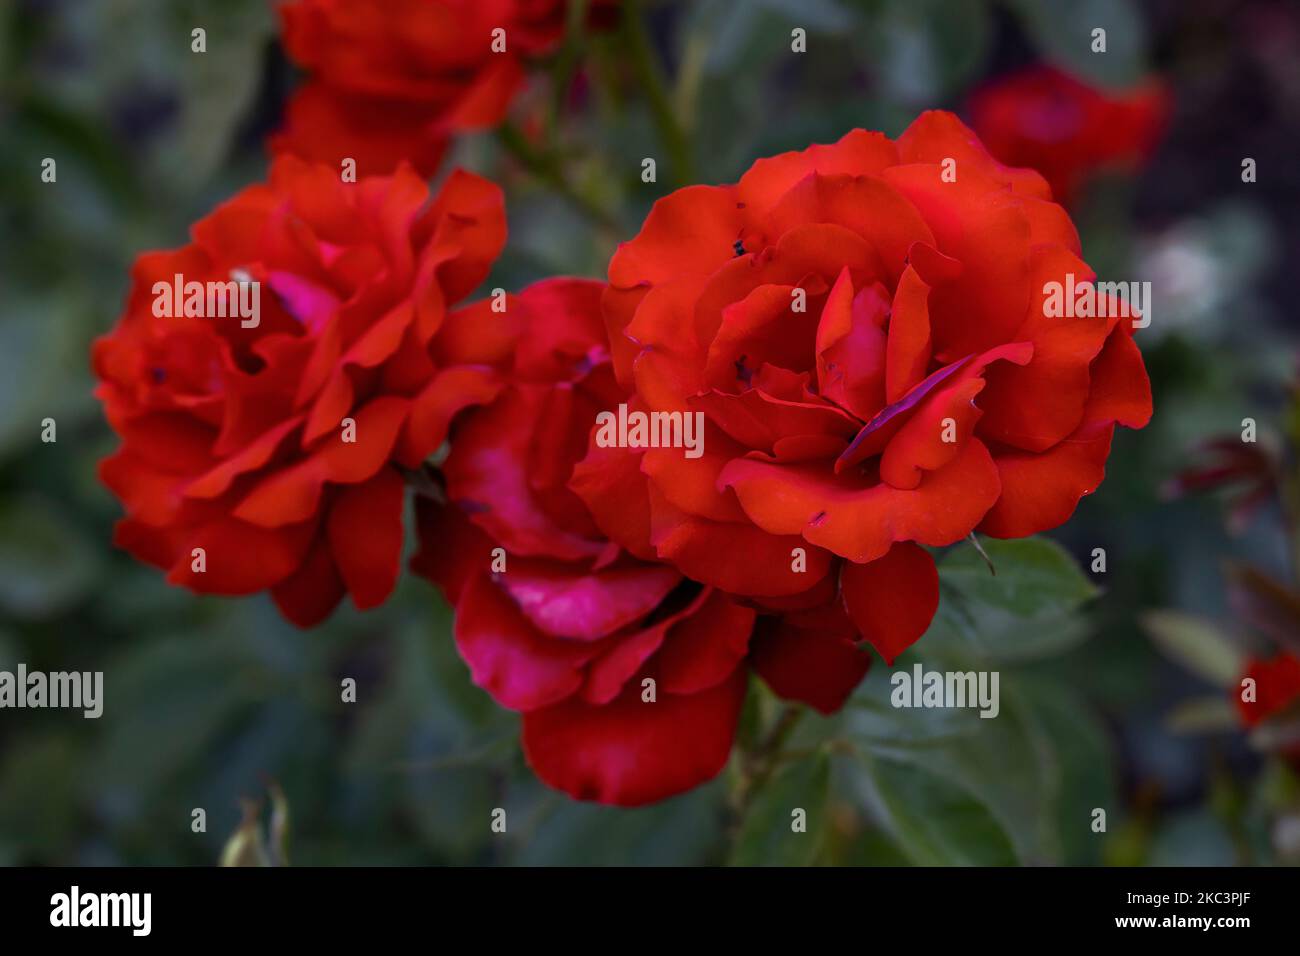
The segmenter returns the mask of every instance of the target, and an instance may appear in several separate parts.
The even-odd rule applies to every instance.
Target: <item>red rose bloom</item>
[[[405,158],[426,176],[436,168],[451,134],[490,127],[499,122],[523,80],[523,60],[551,49],[562,37],[565,21],[565,0],[315,0],[296,0],[281,7],[284,47],[289,57],[311,74],[311,80],[292,96],[283,130],[270,141],[273,153],[291,153],[338,167],[345,157],[356,159],[359,175],[389,173]],[[505,51],[493,51],[494,29],[504,29]]]
[[[534,285],[514,299],[508,310],[524,328],[510,385],[491,403],[459,419],[444,468],[447,503],[418,498],[421,549],[411,567],[439,584],[456,608],[455,640],[477,683],[504,706],[522,712],[522,738],[527,759],[541,780],[577,798],[622,805],[640,805],[684,791],[718,774],[728,758],[746,688],[745,658],[755,615],[714,588],[699,586],[665,563],[638,558],[607,539],[568,484],[574,464],[584,455],[596,415],[627,398],[614,379],[599,310],[602,283],[556,278]]]
[[[493,396],[498,385],[490,366],[510,352],[475,310],[447,311],[482,281],[505,239],[504,203],[497,187],[471,174],[455,172],[430,204],[427,186],[406,166],[389,176],[342,184],[337,170],[288,157],[275,163],[268,184],[249,187],[192,227],[192,243],[174,251],[146,253],[137,259],[125,312],[112,332],[95,342],[93,363],[105,412],[123,444],[101,467],[101,476],[127,508],[115,541],[138,558],[168,571],[168,581],[210,594],[247,594],[268,588],[286,616],[304,627],[325,618],[347,591],[358,607],[374,606],[391,592],[400,561],[404,482],[399,467],[415,467],[443,442],[450,416],[467,404]],[[185,283],[225,283],[235,278],[259,283],[260,317],[256,324],[158,309],[159,296],[179,275]]]
[[[760,160],[733,186],[689,186],[658,201],[637,237],[618,248],[602,303],[619,380],[648,411],[703,415],[703,455],[689,459],[680,448],[597,448],[577,466],[572,484],[606,535],[640,558],[664,560],[692,579],[747,598],[773,614],[754,650],[754,664],[777,691],[832,710],[847,691],[829,678],[847,676],[851,640],[864,636],[890,662],[926,630],[938,602],[937,574],[925,546],[951,545],[977,530],[999,538],[1029,535],[1061,524],[1101,481],[1115,423],[1141,428],[1150,416],[1150,390],[1142,359],[1116,301],[1107,300],[1110,319],[1045,316],[1046,282],[1092,279],[1074,228],[1038,173],[1003,167],[951,113],[928,112],[895,142],[878,133],[855,130],[836,143]]]
[[[1100,168],[1112,165],[1135,164],[1149,157],[1164,130],[1170,106],[1168,93],[1162,84],[1152,81],[1118,94],[1096,89],[1057,69],[1040,65],[997,81],[976,92],[971,101],[972,126],[992,156],[1008,165],[1034,168],[1046,178],[1057,201],[1070,203],[1086,178]]]

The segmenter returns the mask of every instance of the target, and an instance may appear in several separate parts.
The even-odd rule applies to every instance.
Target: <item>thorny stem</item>
[[[659,62],[641,14],[639,0],[624,0],[623,32],[635,74],[643,89],[662,140],[668,153],[677,185],[693,184],[695,177],[689,141],[679,120],[667,87],[662,67]]]

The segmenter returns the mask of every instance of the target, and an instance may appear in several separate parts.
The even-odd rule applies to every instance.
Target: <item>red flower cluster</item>
[[[832,712],[868,670],[867,641],[890,662],[927,629],[938,602],[938,576],[926,546],[950,545],[976,530],[1009,538],[1057,526],[1101,480],[1116,423],[1140,428],[1150,416],[1149,382],[1122,309],[1112,301],[1107,318],[1048,316],[1048,284],[1091,280],[1072,224],[1036,173],[1002,167],[950,113],[925,113],[897,140],[858,130],[836,143],[759,161],[733,186],[691,186],[662,199],[609,265],[609,284],[561,277],[454,309],[483,279],[506,238],[501,195],[489,182],[457,171],[434,199],[410,167],[342,183],[337,166],[281,157],[266,184],[249,188],[195,226],[190,246],[140,257],[124,316],[93,352],[101,399],[123,445],[101,471],[126,508],[117,542],[179,583],[212,594],[269,590],[287,617],[304,626],[325,618],[346,592],[363,608],[385,600],[398,573],[405,480],[420,468],[418,572],[436,582],[456,606],[455,639],[476,683],[522,716],[524,749],[540,778],[577,797],[630,806],[676,794],[714,776],[727,760],[752,667],[779,695]],[[427,89],[409,78],[424,36],[399,3],[390,25],[324,0],[290,8],[291,44],[379,93]],[[186,309],[158,309],[160,294],[192,284],[218,290],[264,289],[257,322]],[[353,62],[317,17],[342,30],[394,29],[415,47],[388,63]],[[695,434],[687,449],[606,425],[616,413]],[[450,442],[436,470],[427,460]]]
[[[951,113],[923,114],[895,143],[877,133],[854,131],[835,144],[758,161],[735,186],[685,188],[656,203],[638,237],[622,246],[611,262],[604,308],[618,377],[639,406],[656,413],[700,414],[705,424],[704,454],[695,460],[671,449],[594,449],[576,470],[575,485],[606,533],[632,553],[667,561],[695,580],[737,594],[782,615],[757,659],[783,662],[829,640],[866,638],[890,661],[925,631],[939,599],[934,563],[920,545],[947,546],[977,530],[999,538],[1024,536],[1056,526],[1101,482],[1115,424],[1142,427],[1151,413],[1149,384],[1129,323],[1113,301],[1106,318],[1050,316],[1045,306],[1049,283],[1092,280],[1072,224],[1037,173],[1000,166]],[[846,689],[804,668],[804,697],[826,710],[836,705]]]
[[[289,153],[337,167],[346,157],[356,160],[359,175],[389,173],[404,159],[426,176],[434,172],[453,133],[496,126],[523,82],[525,60],[553,49],[564,32],[566,0],[384,0],[293,0],[280,8],[286,53],[312,76],[296,93],[288,106],[284,129],[270,142],[273,153]],[[602,0],[595,7],[608,8],[613,0]],[[609,10],[599,9],[603,23]]]
[[[1171,107],[1169,94],[1162,84],[1153,80],[1117,94],[1097,89],[1058,69],[1041,65],[1009,76],[980,89],[971,100],[972,125],[989,152],[1003,163],[1035,169],[1045,177],[1057,202],[1070,203],[1086,179],[1101,167],[1141,162],[1153,152],[1166,124]]]
[[[275,164],[268,184],[249,187],[192,227],[193,242],[178,250],[143,254],[137,261],[125,312],[112,332],[95,342],[93,358],[100,400],[123,445],[101,468],[102,479],[122,500],[128,513],[116,529],[116,542],[141,560],[168,570],[168,580],[205,593],[234,595],[269,589],[285,615],[302,626],[326,617],[347,591],[360,608],[382,603],[394,586],[403,534],[403,468],[415,468],[444,441],[450,419],[460,407],[492,396],[500,385],[490,365],[504,357],[473,310],[448,310],[482,281],[505,240],[504,204],[498,187],[472,174],[455,173],[430,204],[427,186],[406,166],[392,175],[344,185],[336,170],[287,157]],[[177,285],[234,294],[238,285],[258,289],[257,321],[209,315],[207,295],[197,295],[186,311],[169,291]]]

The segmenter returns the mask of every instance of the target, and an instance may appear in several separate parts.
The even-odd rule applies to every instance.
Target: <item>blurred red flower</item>
[[[923,546],[951,545],[977,529],[998,538],[1029,535],[1061,524],[1102,479],[1116,423],[1141,428],[1152,414],[1149,382],[1128,321],[1112,299],[1107,318],[1049,316],[1047,283],[1092,280],[1073,225],[1038,173],[1001,166],[953,115],[928,111],[896,141],[858,129],[836,143],[760,160],[733,186],[690,186],[657,201],[638,236],[616,251],[603,301],[616,374],[639,409],[704,416],[703,455],[692,459],[679,448],[592,447],[571,481],[603,532],[636,556],[668,562],[691,579],[737,594],[774,613],[755,648],[754,664],[778,691],[832,710],[847,692],[830,676],[847,674],[844,658],[860,634],[890,662],[926,630],[939,600],[936,568]],[[821,644],[824,666],[809,663],[810,649]]]
[[[1235,694],[1235,702],[1242,723],[1250,729],[1273,720],[1288,717],[1291,724],[1289,733],[1283,733],[1278,748],[1279,752],[1300,768],[1300,658],[1285,651],[1267,659],[1253,658],[1248,661],[1242,678],[1243,682],[1248,678],[1255,682],[1253,701],[1244,699],[1244,689],[1239,687]]]
[[[346,157],[356,160],[359,175],[389,173],[405,158],[427,177],[435,170],[452,134],[491,127],[499,123],[523,81],[525,61],[553,49],[564,33],[566,0],[384,0],[292,0],[280,7],[285,52],[312,76],[294,95],[288,106],[284,127],[270,142],[271,149],[338,166]],[[604,23],[613,0],[601,0],[592,15]]]
[[[1163,133],[1170,109],[1170,96],[1162,83],[1153,80],[1131,89],[1114,93],[1092,87],[1055,67],[1037,66],[999,79],[974,93],[970,105],[972,127],[993,157],[1005,164],[1037,170],[1049,183],[1053,198],[1065,205],[1073,201],[1084,181],[1098,169],[1113,165],[1134,165],[1150,157]]]
[[[532,285],[509,303],[509,312],[523,326],[510,385],[491,403],[459,419],[444,470],[447,502],[424,496],[417,499],[421,549],[411,568],[439,584],[456,609],[455,640],[476,682],[504,706],[522,712],[523,743],[528,760],[541,779],[577,798],[623,805],[645,804],[683,791],[715,776],[727,761],[746,688],[746,656],[755,614],[716,589],[691,582],[669,565],[628,553],[607,539],[568,484],[574,464],[584,455],[596,414],[626,398],[612,375],[599,308],[602,283],[562,277]]]
[[[275,162],[268,183],[247,188],[192,227],[192,243],[175,250],[139,256],[124,313],[92,349],[98,396],[123,445],[101,465],[101,477],[127,509],[116,529],[116,543],[138,558],[167,570],[169,581],[207,594],[245,594],[269,589],[285,616],[304,627],[325,618],[347,591],[362,608],[380,603],[392,589],[401,559],[404,469],[416,467],[443,442],[449,420],[461,407],[492,397],[500,386],[492,366],[510,352],[497,324],[482,324],[472,310],[448,310],[481,282],[506,239],[503,200],[498,187],[472,174],[455,171],[431,203],[426,184],[406,165],[392,175],[344,185],[337,170],[287,157]],[[212,316],[211,310],[159,309],[160,296],[178,282],[236,286],[257,292],[261,312],[256,322]]]

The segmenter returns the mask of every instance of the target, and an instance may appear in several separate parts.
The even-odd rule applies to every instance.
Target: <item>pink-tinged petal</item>
[[[659,677],[658,689],[669,694],[696,694],[723,681],[740,665],[747,652],[756,614],[752,609],[740,606],[721,592],[711,591],[695,612],[684,615],[670,628],[667,639],[655,659]]]
[[[512,600],[486,576],[474,577],[466,586],[458,603],[454,633],[460,654],[469,667],[474,683],[488,692],[501,705],[517,711],[528,711],[554,704],[575,693],[583,683],[585,665],[595,651],[595,645],[553,638],[539,632],[519,610]]]
[[[913,543],[904,541],[894,544],[884,556],[867,564],[845,562],[841,569],[841,591],[847,612],[861,634],[890,664],[927,631],[937,609],[939,600],[939,580],[934,561],[925,550]]]
[[[396,468],[386,467],[365,482],[345,486],[338,492],[331,505],[327,521],[328,536],[335,563],[357,607],[361,610],[379,605],[388,597],[396,583],[402,550],[405,482]]]
[[[593,571],[579,565],[566,565],[554,561],[518,558],[511,561],[506,572],[498,578],[498,585],[509,593],[521,610],[540,631],[560,637],[591,641],[607,636],[651,613],[682,578],[668,566],[628,563]]]
[[[738,459],[727,466],[720,479],[722,485],[735,490],[746,513],[757,526],[773,535],[801,535],[809,542],[860,564],[885,556],[893,542],[911,540],[930,546],[946,546],[967,536],[996,502],[1000,488],[998,470],[983,443],[971,438],[951,463],[926,475],[915,489],[900,490],[855,474],[832,475],[823,466],[773,464],[750,459]]]
[[[825,715],[837,712],[868,670],[872,661],[869,652],[854,640],[855,634],[850,625],[842,630],[827,630],[817,627],[805,628],[786,618],[761,617],[756,627],[750,659],[752,667],[776,694],[784,699],[806,703]]]
[[[694,618],[714,593],[706,589],[699,592],[689,603],[655,622],[652,626],[636,631],[612,636],[598,645],[605,650],[588,667],[587,678],[581,691],[581,698],[589,704],[605,705],[617,698],[632,677],[642,671],[643,666],[663,645],[670,631],[683,622]],[[659,665],[657,657],[655,667],[657,673]],[[658,680],[659,684],[664,684],[661,676]]]
[[[533,434],[540,427],[541,407],[538,396],[512,387],[490,405],[478,411],[459,428],[450,456],[443,467],[449,497],[474,516],[474,520],[512,554],[575,560],[596,555],[604,548],[604,542],[585,537],[556,522],[537,498],[529,455]]]
[[[644,805],[684,792],[718,775],[729,756],[747,684],[744,670],[737,670],[729,679],[701,693],[684,695],[658,693],[655,702],[642,702],[640,681],[630,681],[621,695],[607,706],[594,706],[576,698],[525,714],[523,721],[523,744],[528,763],[543,781],[577,799],[626,806]]]
[[[318,334],[336,313],[341,303],[336,291],[310,278],[283,271],[272,271],[267,280],[269,287],[286,310],[310,333]]]

